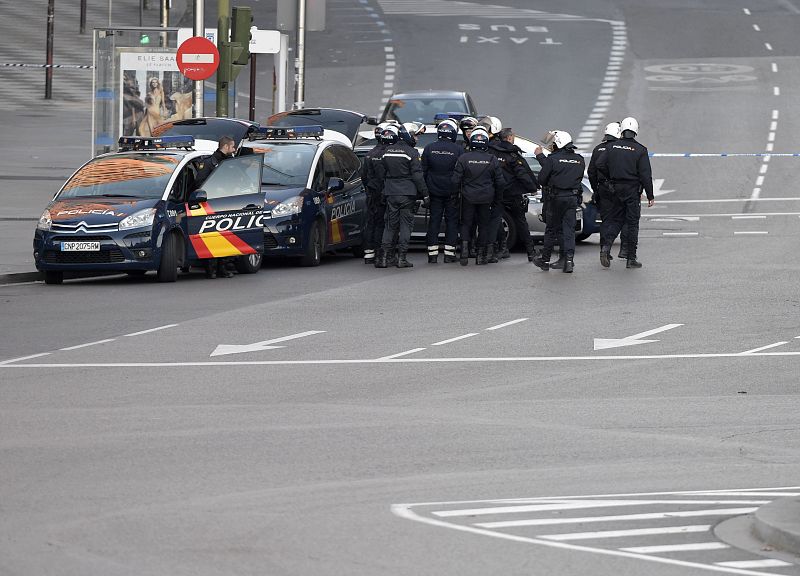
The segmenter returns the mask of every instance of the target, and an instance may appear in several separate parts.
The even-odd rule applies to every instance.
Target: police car
[[[208,159],[217,144],[205,142],[205,149],[196,149],[194,138],[189,136],[120,137],[119,151],[97,156],[78,169],[61,188],[39,218],[33,243],[35,263],[48,284],[61,284],[65,272],[125,272],[135,276],[154,270],[160,282],[176,281],[178,269],[203,264],[206,258],[233,257],[240,273],[256,273],[260,267],[263,249],[262,217],[263,197],[260,191],[262,158],[255,155],[225,159],[203,180],[209,170]]]
[[[363,235],[366,219],[366,195],[360,179],[360,162],[352,150],[349,138],[336,131],[323,129],[320,125],[286,127],[267,126],[250,135],[250,141],[243,144],[240,154],[258,153],[263,155],[263,171],[261,183],[264,203],[263,238],[265,258],[291,257],[303,266],[318,266],[325,252],[347,249],[358,257],[363,257]]]

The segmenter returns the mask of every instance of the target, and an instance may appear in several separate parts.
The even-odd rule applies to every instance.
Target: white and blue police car
[[[188,270],[193,265],[202,266],[208,258],[233,257],[240,272],[253,273],[260,269],[263,249],[263,196],[261,192],[262,157],[254,155],[224,159],[217,166],[209,166],[210,155],[216,147],[216,142],[196,141],[193,137],[177,135],[161,137],[124,137],[119,139],[119,151],[97,156],[83,165],[68,179],[42,213],[36,229],[33,244],[35,263],[48,284],[61,284],[65,272],[124,272],[135,276],[154,270],[160,282],[176,281],[178,269]]]

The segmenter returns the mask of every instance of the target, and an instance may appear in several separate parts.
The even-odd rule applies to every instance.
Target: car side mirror
[[[344,189],[344,182],[341,178],[335,177],[331,177],[328,182],[327,191],[330,193],[339,191]]]
[[[378,121],[377,117],[371,116],[369,117],[367,117],[366,123],[369,125],[378,125]]]
[[[189,203],[195,204],[208,201],[207,194],[203,189],[198,189],[191,193],[189,197]]]

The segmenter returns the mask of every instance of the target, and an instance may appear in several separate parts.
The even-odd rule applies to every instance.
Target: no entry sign
[[[183,75],[192,80],[199,81],[210,78],[216,71],[219,65],[219,53],[216,46],[205,37],[191,37],[182,43],[179,47],[177,53],[177,64],[180,71]]]

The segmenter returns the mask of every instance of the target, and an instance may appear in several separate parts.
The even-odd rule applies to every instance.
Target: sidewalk
[[[800,556],[800,497],[778,499],[761,507],[754,513],[753,524],[753,531],[755,536],[768,545],[785,552]]]

